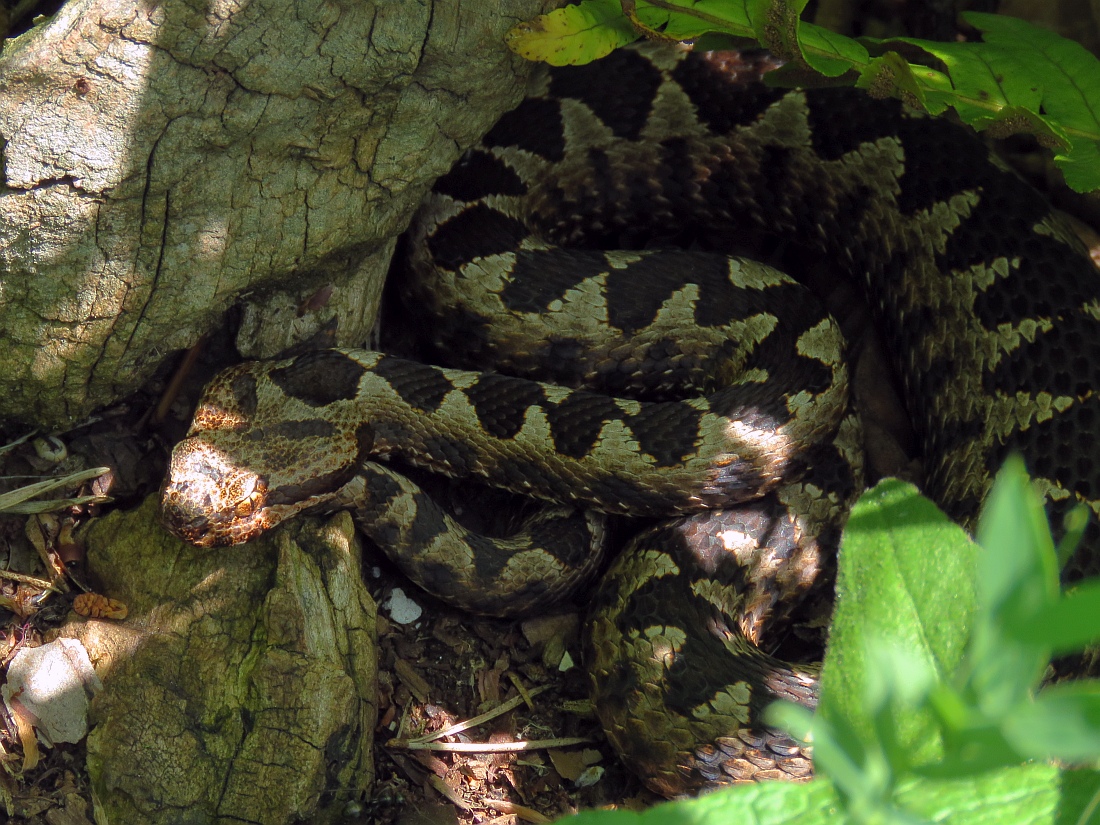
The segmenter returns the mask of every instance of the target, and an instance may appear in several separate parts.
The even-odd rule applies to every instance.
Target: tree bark
[[[428,186],[522,94],[527,66],[503,47],[502,35],[510,26],[554,4],[545,0],[504,0],[494,4],[333,0],[164,0],[72,0],[52,19],[11,42],[0,59],[0,129],[3,169],[0,193],[0,418],[60,429],[136,389],[172,351],[189,346],[234,304],[261,301],[277,290],[300,296],[347,281],[350,272],[377,295],[393,245]],[[342,323],[337,341],[352,344],[371,323],[370,299],[354,320]]]

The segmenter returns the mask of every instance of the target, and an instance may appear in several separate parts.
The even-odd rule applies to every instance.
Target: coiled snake
[[[1074,502],[1100,500],[1100,446],[1089,435],[1100,420],[1100,284],[1085,253],[1044,201],[962,129],[847,90],[779,91],[757,83],[755,68],[733,57],[642,45],[588,66],[537,72],[528,98],[437,184],[412,226],[403,299],[427,320],[443,368],[369,351],[333,350],[229,369],[209,385],[187,439],[176,447],[162,497],[166,523],[180,536],[200,545],[238,543],[306,508],[346,506],[423,586],[471,610],[498,614],[536,610],[576,586],[597,562],[605,512],[667,518],[635,538],[602,580],[589,621],[587,654],[599,714],[612,742],[652,787],[667,795],[745,778],[809,775],[807,753],[757,719],[776,694],[814,703],[814,671],[773,660],[751,644],[791,597],[808,590],[860,486],[858,427],[849,416],[845,348],[836,324],[796,282],[766,266],[727,256],[747,236],[783,235],[860,283],[885,334],[929,466],[926,489],[956,520],[970,525],[1003,455],[1018,449],[1045,486],[1056,519]],[[558,502],[508,541],[493,541],[460,528],[404,477],[376,459],[418,466]],[[1077,567],[1095,566],[1100,535],[1093,523]]]

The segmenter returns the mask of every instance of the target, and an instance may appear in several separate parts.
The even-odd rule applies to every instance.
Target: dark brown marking
[[[515,172],[502,161],[489,153],[471,149],[452,170],[436,181],[433,191],[450,197],[462,202],[472,202],[493,194],[520,196],[527,194],[527,187]]]
[[[1058,261],[1067,257],[1065,243],[1034,233],[1031,228],[1049,214],[1049,206],[1028,186],[1013,174],[997,171],[981,176],[970,176],[968,188],[980,190],[979,200],[961,220],[961,224],[948,238],[944,252],[937,257],[937,266],[948,271],[961,270],[976,264],[988,263],[999,257],[1023,257],[1021,268],[1011,278],[1030,278],[1032,285],[1045,291],[1044,281],[1063,282],[1074,279],[1071,274],[1077,267],[1065,260]],[[991,291],[1031,295],[1027,287],[1002,281]],[[1043,310],[1037,307],[1030,312],[1042,316]]]
[[[446,396],[453,388],[443,371],[436,367],[389,356],[383,356],[374,367],[373,371],[386,380],[397,394],[408,404],[418,410],[428,413],[436,411]]]
[[[1009,181],[997,181],[998,177],[1012,178],[1018,187],[1023,187],[1018,178],[1008,172],[1000,170],[990,164],[986,147],[961,127],[933,118],[904,118],[899,121],[897,133],[904,151],[905,167],[899,182],[901,189],[897,199],[898,209],[905,215],[928,209],[963,191],[993,186],[1012,185]],[[963,226],[954,233],[967,232]]]
[[[684,506],[685,502],[672,499],[668,495],[651,490],[635,479],[611,475],[595,481],[592,485],[593,497],[609,512],[643,513],[673,515]],[[692,491],[685,491],[685,499],[689,496]]]
[[[745,361],[744,371],[757,370],[766,371],[770,377],[767,385],[746,384],[744,388],[743,403],[785,424],[789,416],[786,406],[785,393],[803,390],[816,394],[828,389],[834,382],[833,368],[817,359],[799,355],[796,340],[805,328],[815,325],[817,320],[805,319],[782,319],[780,325],[751,351]]]
[[[610,324],[628,334],[632,334],[650,325],[663,304],[677,290],[690,283],[699,286],[699,296],[694,313],[696,321],[702,326],[720,326],[758,311],[761,301],[759,291],[737,289],[729,280],[728,259],[721,255],[671,250],[663,250],[659,253],[647,252],[640,260],[625,267],[608,270],[607,285]]]
[[[669,203],[667,207],[673,218],[678,218],[684,213],[698,208],[697,201],[700,175],[702,171],[700,159],[687,139],[680,137],[664,139],[659,145],[660,156],[657,167],[660,171],[661,198]]]
[[[322,496],[336,491],[350,480],[355,472],[356,464],[353,460],[349,459],[348,463],[339,469],[328,473],[305,478],[298,484],[288,484],[269,490],[266,503],[272,505],[295,504],[313,496]]]
[[[355,430],[355,438],[357,446],[359,460],[365,459],[371,452],[374,442],[375,435],[374,428],[370,422],[361,422]]]
[[[415,554],[426,549],[431,542],[448,531],[445,515],[441,508],[428,496],[422,492],[415,495],[416,507],[414,520],[408,528],[406,536],[409,551]],[[450,579],[455,579],[454,570]]]
[[[531,152],[552,162],[559,162],[565,155],[565,140],[560,105],[557,101],[540,98],[529,98],[512,111],[504,115],[483,139],[484,145],[491,147],[515,147]]]
[[[622,414],[617,405],[610,397],[582,391],[572,393],[547,411],[555,449],[560,453],[578,459],[589,454],[597,441],[605,421],[621,418]]]
[[[255,414],[257,407],[257,385],[255,377],[251,373],[243,372],[234,378],[231,384],[231,391],[236,405],[236,409],[246,417],[251,417]]]
[[[592,540],[589,524],[582,510],[576,510],[569,517],[550,520],[538,520],[530,525],[531,544],[544,550],[568,568],[576,568],[584,565],[590,556]]]
[[[441,435],[437,436],[426,436],[423,440],[423,454],[432,458],[425,460],[421,457],[409,456],[408,459],[411,463],[437,471],[443,471],[454,476],[460,477],[476,474],[484,476],[485,461],[479,450],[471,444]]]
[[[582,66],[563,66],[551,70],[550,95],[581,100],[618,137],[634,141],[638,138],[649,117],[656,91],[662,81],[661,72],[642,55],[626,50],[616,50],[598,62]],[[616,79],[611,83],[606,82],[608,77]]]
[[[750,427],[767,432],[771,432],[788,423],[790,415],[787,409],[785,395],[777,388],[790,384],[789,375],[774,375],[782,370],[782,364],[777,371],[775,363],[761,358],[766,363],[770,363],[771,380],[765,383],[748,383],[720,389],[708,397],[708,404],[712,412],[741,422]],[[809,366],[811,362],[794,355],[788,355],[791,359],[799,361],[798,368]],[[761,366],[751,356],[746,363],[746,370]],[[796,381],[795,386],[802,386]]]
[[[516,260],[511,277],[500,294],[503,305],[512,311],[536,313],[545,312],[552,302],[563,298],[567,291],[575,288],[585,280],[607,270],[608,266],[604,254],[594,250],[563,249],[555,247],[544,251],[521,251],[516,253]]]
[[[785,282],[761,289],[736,287],[730,282],[727,259],[714,255],[714,262],[702,260],[693,267],[690,280],[699,285],[700,297],[696,303],[694,315],[696,324],[702,327],[719,327],[765,312],[781,317],[792,317],[796,319],[811,319],[815,323],[823,317],[824,311],[806,288],[794,283]]]
[[[518,250],[521,243],[531,232],[523,222],[507,216],[483,203],[479,203],[439,225],[427,241],[430,252],[437,265],[448,270],[455,271],[476,258]]]
[[[273,382],[282,389],[285,394],[312,407],[320,408],[341,400],[351,400],[358,392],[360,379],[365,371],[364,367],[337,350],[322,350],[303,354],[285,366],[272,369],[269,374]]]
[[[400,484],[384,472],[373,469],[368,462],[359,472],[365,482],[367,495],[356,504],[356,520],[361,529],[381,547],[394,562],[403,567],[412,562],[404,556],[405,552],[413,558],[422,553],[433,539],[446,532],[446,525],[441,512],[432,500],[421,492],[415,495],[415,516],[412,524],[403,526],[391,515],[391,508],[394,501],[405,492]]]
[[[466,539],[471,549],[474,559],[474,569],[479,580],[485,583],[486,588],[490,585],[495,585],[500,574],[514,554],[505,551],[490,538],[476,533],[468,533]]]
[[[1032,421],[1028,428],[1011,434],[1002,449],[996,451],[990,456],[989,471],[996,472],[1010,451],[1020,452],[1024,457],[1028,470],[1037,476],[1056,481],[1065,489],[1093,501],[1100,492],[1094,484],[1100,462],[1100,441],[1094,438],[1083,438],[1081,433],[1095,433],[1095,426],[1100,417],[1100,398],[1093,396],[1042,422]],[[1063,531],[1060,519],[1051,521],[1057,535],[1061,535]],[[1077,553],[1077,563],[1095,566],[1095,560],[1089,562]],[[1062,516],[1070,508],[1059,504],[1055,510]]]
[[[665,402],[644,405],[638,414],[629,417],[626,422],[637,440],[641,451],[653,457],[658,467],[677,466],[696,451],[701,413],[687,404],[678,402]]]
[[[536,382],[490,373],[481,375],[476,383],[466,390],[466,394],[475,409],[479,422],[484,430],[497,438],[512,439],[522,428],[527,410],[530,406],[544,403],[545,397],[542,387]]]
[[[820,89],[806,95],[809,118],[811,144],[817,154],[827,161],[836,160],[868,143],[897,134],[902,104],[894,100],[876,100],[864,93],[849,89]]]
[[[727,134],[737,127],[753,123],[773,103],[785,94],[786,90],[770,88],[758,82],[732,82],[728,75],[712,62],[702,56],[691,55],[682,60],[671,72],[672,78],[679,84],[694,105],[699,118],[711,131],[722,135]]]
[[[1013,397],[1019,392],[1034,394],[1045,390],[1053,395],[1075,398],[1088,396],[1091,388],[1100,385],[1100,322],[1083,313],[1074,315],[1066,313],[1049,331],[1036,331],[1034,341],[1021,340],[1016,349],[1004,355],[995,369],[983,378],[983,390],[988,393]]]

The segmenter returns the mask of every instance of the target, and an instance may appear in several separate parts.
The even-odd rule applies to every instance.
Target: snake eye
[[[234,517],[243,519],[251,516],[261,508],[266,500],[267,486],[261,478],[255,478],[250,490],[234,504]]]

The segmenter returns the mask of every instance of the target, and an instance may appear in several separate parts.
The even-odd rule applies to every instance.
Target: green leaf
[[[693,40],[708,32],[720,32],[744,38],[752,35],[752,26],[743,0],[673,0],[669,2],[647,2],[643,0],[638,4],[638,15],[644,14],[646,7],[658,9],[667,15],[667,21],[662,29],[664,35],[673,39]]]
[[[1085,646],[1100,641],[1100,579],[1091,579],[1080,584],[1074,589],[1033,616],[1027,617],[1010,616],[1007,623],[1013,638],[1039,648],[1049,647],[1056,656],[1083,650]]]
[[[1045,763],[1000,769],[978,777],[961,780],[910,779],[900,785],[891,810],[867,812],[864,817],[845,810],[831,783],[820,779],[801,785],[779,782],[737,787],[712,793],[697,799],[659,804],[641,813],[626,811],[587,811],[558,821],[572,825],[707,825],[726,822],[741,825],[842,825],[847,822],[910,823],[917,821],[949,823],[953,825],[1087,825],[1096,821],[1095,814],[1088,818],[1100,799],[1100,773],[1092,770],[1064,771]]]
[[[953,107],[965,123],[999,137],[1020,133],[1033,134],[1043,145],[1056,149],[1055,160],[1070,186],[1081,192],[1100,188],[1100,62],[1080,45],[1015,18],[967,12],[965,18],[983,32],[985,43],[942,43],[911,38],[853,40],[799,19],[808,0],[635,0],[634,21],[653,35],[674,40],[732,38],[735,43],[753,37],[790,62],[766,78],[769,85],[836,86],[842,77],[878,96],[893,96],[935,115]],[[521,55],[559,65],[590,62],[639,36],[617,0],[584,0],[513,28],[505,39]]]
[[[641,813],[622,811],[586,811],[565,820],[570,825],[701,825],[727,822],[742,825],[807,825],[837,823],[838,798],[831,784],[822,780],[806,784],[777,782],[743,786],[715,792],[693,800],[659,804]]]
[[[870,59],[866,66],[860,73],[856,86],[868,91],[871,96],[877,98],[896,97],[912,107],[920,109],[929,108],[929,103],[924,94],[921,82],[911,66],[896,52],[888,51],[884,55]],[[935,114],[942,112],[946,104],[940,104],[937,108],[929,109]]]
[[[1013,76],[1039,79],[1038,87],[1035,91],[1045,112],[1070,128],[1091,133],[1094,139],[1100,139],[1100,61],[1078,43],[1061,37],[1050,31],[1007,16],[970,12],[964,14],[964,19],[983,32],[983,42],[1009,56],[1002,65],[1006,83]],[[1022,99],[1018,91],[1027,85],[1025,81],[1018,79],[1009,100],[1017,105],[1034,108],[1034,103]]]
[[[951,680],[963,658],[975,601],[973,574],[976,548],[961,528],[954,524],[931,502],[921,497],[913,486],[896,480],[885,480],[864,495],[852,511],[842,542],[837,588],[837,603],[822,678],[820,713],[838,729],[850,719],[863,743],[877,742],[876,730],[882,723],[869,708],[865,686],[874,684],[882,659],[873,659],[876,645],[907,651],[909,666],[940,680]],[[929,761],[939,753],[935,721],[930,711],[913,712],[898,720],[896,743],[916,762]]]
[[[983,43],[942,43],[912,38],[899,38],[883,41],[866,38],[861,40],[877,51],[907,47],[919,49],[942,63],[950,77],[951,88],[925,89],[930,111],[935,113],[948,105],[954,107],[964,122],[978,129],[989,129],[995,138],[1018,133],[1033,133],[1043,145],[1059,150],[1054,159],[1071,187],[1082,192],[1100,187],[1100,61],[1081,45],[1018,19],[1007,16],[968,12],[962,16],[983,33]]]
[[[1071,152],[1055,156],[1055,160],[1067,184],[1076,192],[1090,192],[1100,189],[1100,145],[1097,141],[1070,136]]]
[[[799,30],[801,37],[801,47],[806,61],[811,67],[827,77],[834,78],[852,70],[853,66],[865,63],[869,58],[867,50],[857,41],[810,23],[802,23]]]
[[[899,806],[932,822],[943,822],[952,825],[1083,825],[1096,819],[1080,819],[1100,787],[1100,775],[1094,771],[1065,772],[1047,764],[1031,764],[1025,766],[999,769],[980,776],[963,780],[915,780],[899,788],[896,799]]]
[[[556,66],[584,64],[605,56],[618,47],[634,41],[638,36],[629,21],[623,15],[618,0],[584,0],[578,5],[564,7],[519,24],[505,35],[506,44],[514,51],[529,60],[540,60]]]
[[[1021,755],[1036,759],[1058,759],[1069,762],[1093,761],[1100,760],[1100,682],[1093,680],[1063,683],[1044,689],[1037,699],[1015,709],[1003,722],[1004,735]]]
[[[746,0],[746,8],[757,39],[775,55],[784,59],[800,62],[804,61],[799,42],[800,15],[808,0]]]
[[[983,549],[979,567],[979,610],[975,618],[968,688],[987,719],[1000,719],[1011,708],[1027,699],[1043,673],[1050,655],[1050,645],[1013,635],[1013,630],[1033,621],[1054,605],[1059,595],[1058,568],[1054,546],[1040,497],[1031,486],[1021,458],[1012,455],[997,476],[980,518],[977,535]]]

